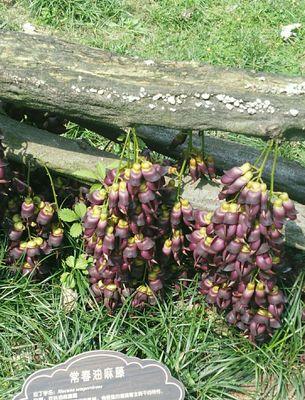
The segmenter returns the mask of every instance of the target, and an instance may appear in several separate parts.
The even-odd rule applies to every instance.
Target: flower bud
[[[148,161],[144,161],[141,166],[141,170],[144,178],[147,182],[155,182],[159,180],[160,180],[161,176],[158,172],[156,168],[152,163]]]
[[[117,236],[123,239],[128,237],[128,222],[122,219],[120,219],[117,226],[116,227],[115,232],[115,236]]]
[[[52,233],[49,235],[48,244],[52,247],[59,247],[61,244],[63,240],[64,233],[62,228],[55,228],[57,229],[53,229]]]
[[[38,256],[40,254],[40,250],[38,245],[37,244],[35,240],[31,240],[27,242],[27,248],[26,250],[27,256],[32,257]]]
[[[118,204],[119,196],[119,184],[114,182],[110,188],[108,199],[109,201],[109,208],[111,209],[115,208]]]
[[[44,207],[41,209],[37,217],[36,222],[39,224],[43,226],[46,225],[51,222],[54,212],[54,210],[52,206],[48,203],[45,203]]]
[[[13,229],[10,231],[9,236],[10,240],[15,241],[19,241],[22,236],[24,229],[25,231],[25,226],[21,223],[23,222],[16,222],[14,225]]]
[[[141,165],[138,163],[134,163],[130,172],[130,179],[129,181],[132,186],[140,186],[142,177],[142,172]]]
[[[91,192],[87,195],[87,197],[90,203],[94,205],[102,205],[106,199],[107,198],[107,194],[106,190],[102,189],[98,190],[95,190]]]
[[[27,197],[22,204],[21,209],[21,217],[24,219],[28,219],[34,216],[35,206],[32,199],[28,197]]]

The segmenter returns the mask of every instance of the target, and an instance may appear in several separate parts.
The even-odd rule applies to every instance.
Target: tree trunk
[[[238,70],[220,68],[193,62],[157,62],[116,56],[96,49],[68,43],[54,38],[37,35],[27,35],[22,33],[2,32],[0,46],[0,98],[6,101],[18,103],[23,106],[56,112],[86,126],[103,126],[122,127],[143,125],[150,126],[160,126],[185,130],[191,129],[204,130],[220,130],[264,137],[277,136],[283,134],[305,137],[305,80],[300,77],[292,77]]]
[[[102,162],[111,169],[119,161],[111,154],[102,151],[92,147],[86,143],[79,141],[70,140],[59,136],[13,120],[4,116],[0,116],[0,128],[4,143],[7,147],[6,154],[9,159],[26,164],[30,163],[33,166],[46,166],[50,169],[58,173],[75,178],[80,178],[90,183],[90,178],[86,178],[80,171],[82,168],[94,172],[98,162]],[[190,182],[186,179],[182,195],[191,202],[194,207],[208,211],[213,211],[219,204],[218,196],[219,186],[203,180],[195,183]],[[296,206],[299,213],[297,221],[289,222],[286,229],[286,245],[305,250],[305,206],[297,203]]]

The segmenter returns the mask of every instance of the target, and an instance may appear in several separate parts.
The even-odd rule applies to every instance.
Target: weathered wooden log
[[[7,117],[0,115],[0,128],[1,132],[4,137],[4,142],[7,147],[6,152],[9,159],[26,164],[31,163],[32,166],[46,166],[57,173],[76,178],[86,179],[79,171],[83,169],[94,171],[98,162],[103,162],[107,166],[112,167],[119,161],[112,154],[106,153],[80,141],[71,140],[61,137],[22,123],[17,122]],[[192,202],[194,207],[208,211],[213,211],[219,204],[218,196],[219,188],[218,184],[213,184],[203,181],[192,183],[187,180],[184,187],[183,196]],[[288,223],[286,231],[286,245],[305,250],[305,205],[295,204],[299,213],[298,220]],[[90,178],[86,180],[89,182]]]
[[[105,126],[121,127],[142,125],[167,127],[181,129],[220,130],[266,137],[284,134],[305,137],[305,79],[301,77],[292,77],[238,70],[219,68],[195,62],[160,62],[115,56],[100,50],[69,43],[50,37],[8,32],[2,32],[0,44],[0,99],[39,109],[55,111],[85,126]]]
[[[95,171],[98,162],[101,162],[107,167],[113,168],[118,163],[118,159],[112,154],[97,149],[82,140],[71,140],[36,128],[14,120],[0,114],[0,131],[3,138],[3,142],[6,148],[5,153],[9,160],[29,165],[34,168],[38,166],[45,166],[59,174],[71,177],[77,179],[84,179],[84,174],[80,171],[85,170]]]

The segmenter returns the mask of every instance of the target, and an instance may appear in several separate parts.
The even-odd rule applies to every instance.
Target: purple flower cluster
[[[189,163],[189,169],[190,175],[192,179],[194,182],[203,177],[210,177],[211,179],[215,178],[216,175],[215,170],[215,165],[213,157],[209,156],[205,158],[200,154],[199,154],[190,158]]]
[[[202,278],[199,291],[206,296],[206,301],[210,304],[216,305],[219,309],[228,311],[227,318],[228,323],[236,326],[240,329],[254,342],[264,340],[273,333],[275,329],[281,327],[281,316],[284,310],[285,298],[278,286],[277,272],[281,263],[281,253],[283,242],[283,228],[287,219],[294,220],[296,216],[296,210],[287,193],[270,193],[260,178],[255,177],[256,169],[247,163],[239,167],[235,167],[226,172],[220,181],[225,185],[219,196],[226,201],[213,213],[202,214],[195,219],[198,226],[188,237],[189,248],[193,253],[195,267],[202,270]]]
[[[91,191],[87,195],[88,206],[86,214],[82,222],[84,230],[85,252],[94,257],[94,264],[89,270],[89,278],[92,290],[97,300],[103,303],[111,311],[119,305],[129,296],[133,294],[132,305],[137,308],[141,308],[148,304],[154,304],[163,291],[165,281],[168,277],[170,268],[164,268],[174,262],[179,262],[179,257],[184,248],[184,235],[181,226],[189,226],[193,218],[191,205],[185,201],[178,202],[172,207],[171,202],[175,197],[176,189],[172,180],[165,184],[165,176],[175,170],[143,159],[141,163],[135,163],[129,168],[123,168],[119,172],[115,169],[108,171],[103,183],[103,188]]]
[[[63,239],[63,230],[58,223],[54,223],[56,218],[54,206],[49,203],[44,201],[39,196],[34,196],[33,198],[29,197],[25,198],[20,207],[17,202],[11,201],[9,212],[13,215],[10,221],[9,237],[10,241],[7,262],[17,268],[21,266],[22,275],[35,274],[41,272],[41,261],[44,257],[60,247]]]

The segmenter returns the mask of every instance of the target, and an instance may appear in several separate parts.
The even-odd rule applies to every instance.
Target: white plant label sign
[[[15,396],[13,400],[110,400],[133,399],[164,400],[182,400],[186,397],[183,385],[177,380],[172,377],[167,367],[154,360],[143,360],[133,357],[129,357],[119,352],[98,350],[84,353],[71,358],[64,363],[51,368],[40,370],[31,375],[25,382],[21,393]]]

